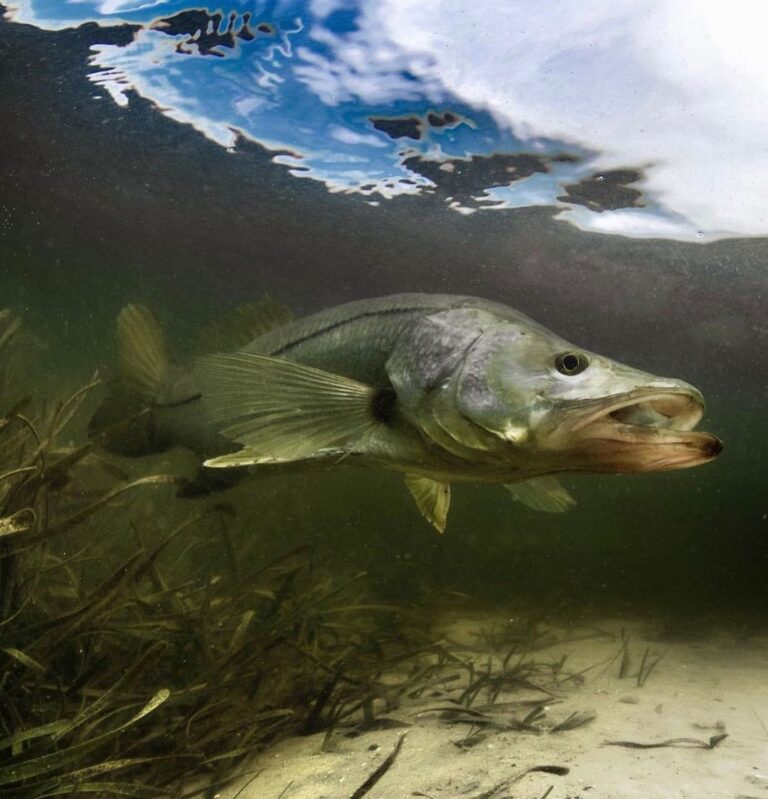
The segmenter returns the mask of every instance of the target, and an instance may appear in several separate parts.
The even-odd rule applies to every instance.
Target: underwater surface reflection
[[[561,0],[534,7],[527,3],[374,2],[342,0],[293,0],[289,2],[229,2],[207,9],[179,1],[29,0],[11,5],[7,18],[55,31],[88,23],[131,31],[120,43],[95,34],[88,59],[90,81],[122,107],[138,94],[173,119],[189,124],[225,148],[234,148],[242,137],[263,145],[296,176],[320,180],[332,191],[355,192],[375,204],[397,195],[435,194],[457,213],[540,205],[557,206],[559,218],[602,233],[708,241],[729,236],[766,234],[765,187],[752,176],[766,167],[763,142],[768,124],[757,110],[768,97],[764,79],[768,57],[753,33],[765,22],[765,11],[743,1],[726,9],[715,3],[700,3],[694,16],[686,2],[627,2],[619,9],[605,0],[582,3],[577,11]]]

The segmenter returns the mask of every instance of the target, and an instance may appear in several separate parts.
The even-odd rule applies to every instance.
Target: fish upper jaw
[[[723,448],[720,440],[710,433],[694,431],[704,412],[703,396],[694,387],[681,383],[660,383],[584,403],[573,403],[561,411],[560,419],[551,432],[540,437],[540,444],[552,454],[563,460],[565,468],[584,471],[625,473],[681,469],[705,463],[715,458]]]
[[[701,419],[704,412],[704,399],[700,392],[691,386],[652,386],[641,388],[612,397],[607,397],[595,403],[597,407],[577,416],[570,428],[571,433],[576,433],[607,417],[631,425],[681,431],[692,431]]]

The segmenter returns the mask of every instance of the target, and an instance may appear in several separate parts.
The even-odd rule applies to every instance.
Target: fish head
[[[719,454],[723,445],[714,435],[694,430],[704,412],[704,400],[699,390],[681,380],[656,376],[574,346],[537,324],[504,324],[478,338],[468,352],[456,376],[455,399],[461,415],[509,443],[511,453],[547,470],[563,470],[623,473],[678,469],[709,462]]]

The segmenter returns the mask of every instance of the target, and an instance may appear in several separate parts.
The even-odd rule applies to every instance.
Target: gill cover
[[[423,317],[399,339],[386,365],[387,374],[396,393],[402,414],[439,446],[458,456],[467,456],[468,451],[496,450],[501,443],[495,430],[478,424],[471,414],[474,401],[489,407],[494,399],[474,378],[474,371],[466,372],[466,361],[488,329],[500,323],[496,316],[482,309],[471,307],[462,307]],[[458,398],[464,383],[467,400],[462,406]]]
[[[545,368],[547,354],[538,352],[542,348],[536,338],[517,326],[506,323],[497,324],[497,329],[481,335],[470,347],[456,376],[454,393],[456,408],[464,417],[485,430],[514,445],[521,445],[530,439],[531,432],[531,418],[539,402],[535,385]]]

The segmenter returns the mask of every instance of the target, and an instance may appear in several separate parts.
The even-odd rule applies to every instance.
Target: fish
[[[400,471],[421,515],[439,532],[445,531],[454,481],[504,484],[516,501],[543,512],[564,512],[577,503],[555,475],[562,473],[637,473],[688,468],[713,461],[724,446],[714,434],[695,430],[705,410],[701,392],[680,379],[655,376],[572,344],[524,314],[504,304],[470,296],[411,293],[355,301],[296,319],[265,304],[254,320],[255,337],[241,341],[231,350],[197,355],[186,365],[171,359],[161,327],[147,307],[133,304],[122,309],[117,320],[118,375],[110,397],[91,419],[91,433],[112,450],[133,456],[181,445],[198,454],[206,479],[227,486],[245,473],[360,466]],[[121,415],[134,422],[114,425]]]

